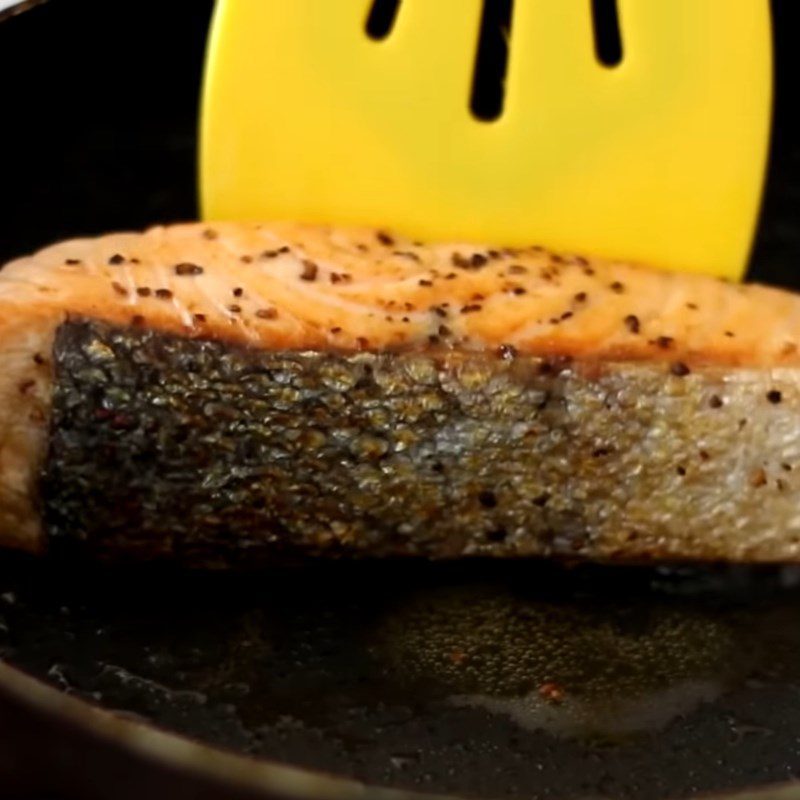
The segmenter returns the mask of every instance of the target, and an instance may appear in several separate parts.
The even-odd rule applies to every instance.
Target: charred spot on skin
[[[698,310],[698,306],[697,304],[692,302],[688,302],[687,304],[686,302],[686,307],[691,310]]]
[[[433,286],[433,282],[431,280],[425,279],[419,279],[417,284],[421,287],[431,287]]]
[[[136,288],[136,294],[141,297],[148,297],[152,295],[152,291],[149,287],[144,286]]]
[[[202,313],[194,313],[192,318],[195,323],[201,324],[206,322],[206,315]]]
[[[610,284],[610,289],[615,293],[620,294],[624,293],[625,289],[624,284],[618,281],[615,281]]]
[[[111,285],[115,293],[122,296],[128,296],[128,291],[123,285],[116,281],[112,281]]]
[[[726,330],[724,333],[725,336],[729,338],[733,338],[735,336],[734,332],[730,331],[731,330]]]
[[[330,333],[334,335],[338,334],[342,331],[342,327],[337,326],[330,328]]]
[[[438,329],[438,336],[445,338],[452,336],[452,331],[447,326],[442,324]]]
[[[239,260],[243,263],[248,264],[252,263],[253,259],[252,256],[248,255],[242,255]]]
[[[528,271],[527,267],[519,264],[513,264],[508,267],[508,274],[513,275],[517,275],[526,274]]]
[[[138,314],[133,316],[131,319],[131,324],[135,327],[141,327],[145,325],[146,319],[143,315]]]
[[[587,292],[582,291],[575,294],[573,298],[576,303],[585,303],[587,300]]]
[[[475,303],[464,305],[460,310],[460,314],[466,314],[470,313],[479,312],[482,310],[482,305]]]
[[[781,403],[782,399],[782,393],[776,389],[772,389],[768,391],[766,396],[768,401],[772,404],[777,404]]]
[[[47,363],[46,359],[38,352],[33,355],[32,359],[36,365],[41,366]]]
[[[653,340],[651,343],[658,347],[662,349],[670,349],[674,342],[674,338],[670,336],[664,336],[662,335]]]
[[[193,263],[187,262],[182,262],[174,265],[174,271],[177,276],[193,276],[202,274],[204,271],[203,267]]]
[[[491,490],[484,490],[479,493],[478,498],[480,504],[486,508],[495,508],[498,503],[496,495]]]
[[[417,262],[421,261],[419,257],[414,251],[394,251],[393,255],[399,257],[408,259]]]
[[[366,350],[369,346],[369,341],[366,337],[358,336],[356,340],[357,345],[360,350]]]
[[[255,315],[258,319],[272,320],[276,319],[278,315],[277,309],[273,308],[257,309]]]
[[[210,228],[208,228],[203,231],[202,235],[204,239],[209,240],[216,240],[218,237],[218,232]]]
[[[76,266],[82,264],[82,262],[80,259],[72,258],[67,258],[64,263],[67,265],[72,266]]]
[[[709,406],[713,409],[717,409],[723,407],[723,400],[717,395],[712,395],[709,400]]]
[[[236,287],[232,289],[232,293],[234,297],[239,298],[243,296],[244,291],[242,287]]]
[[[519,296],[523,295],[527,293],[526,289],[522,287],[516,287],[512,289],[512,294]]]
[[[166,288],[159,288],[155,290],[155,295],[158,299],[167,300],[172,299],[173,295],[172,291]]]
[[[686,469],[684,466],[680,465],[676,467],[676,471],[679,476],[685,476],[686,474]]]
[[[302,263],[304,265],[300,275],[300,279],[305,281],[312,282],[317,279],[318,271],[318,265],[313,261],[309,259],[304,259]]]
[[[117,266],[123,264],[126,259],[122,254],[116,253],[109,257],[108,262],[109,265]]]
[[[384,231],[376,231],[376,237],[380,244],[387,246],[393,246],[395,242],[394,238],[388,233]]]
[[[238,314],[241,313],[242,309],[240,305],[236,304],[231,304],[227,306],[227,307],[230,312],[234,314]]]

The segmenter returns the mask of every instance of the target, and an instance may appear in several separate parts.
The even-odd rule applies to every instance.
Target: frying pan
[[[791,567],[619,568],[540,563],[451,563],[383,562],[303,564],[249,574],[181,572],[167,568],[112,569],[0,554],[0,795],[33,798],[408,798],[442,794],[484,798],[676,798],[697,795],[800,799],[800,694],[800,570]],[[199,80],[210,2],[170,3],[154,0],[48,0],[0,23],[1,261],[62,238],[194,217],[195,126]],[[797,71],[793,0],[774,0],[778,104],[767,194],[750,277],[797,288],[800,234],[794,211],[800,195],[800,132],[792,118],[792,77]]]

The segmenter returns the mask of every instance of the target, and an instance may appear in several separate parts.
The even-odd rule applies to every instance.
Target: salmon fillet
[[[789,292],[531,249],[497,249],[460,243],[424,244],[381,231],[277,224],[183,224],[61,243],[6,265],[0,273],[0,545],[36,551],[72,549],[98,557],[167,558],[202,564],[252,563],[286,554],[446,557],[544,555],[617,561],[655,560],[800,561],[800,297]]]

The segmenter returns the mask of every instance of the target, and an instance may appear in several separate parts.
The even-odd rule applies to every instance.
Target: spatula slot
[[[493,121],[501,116],[503,108],[513,5],[513,0],[484,0],[480,30],[474,70],[470,108],[474,116],[481,121]]]
[[[594,31],[595,52],[598,60],[604,67],[614,67],[622,61],[623,51],[617,4],[617,0],[591,0]]]
[[[394,24],[400,4],[400,0],[373,0],[371,8],[366,20],[365,29],[368,36],[375,40],[381,40],[385,38],[390,34]]]

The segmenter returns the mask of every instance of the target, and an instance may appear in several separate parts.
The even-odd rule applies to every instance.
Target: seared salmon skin
[[[415,556],[432,558],[540,556],[634,562],[668,560],[800,562],[800,296],[784,291],[528,248],[491,248],[462,243],[420,243],[383,231],[277,224],[197,223],[64,242],[8,264],[0,273],[0,545],[39,552],[76,553],[99,559],[165,559],[206,566],[251,565],[294,556]]]

